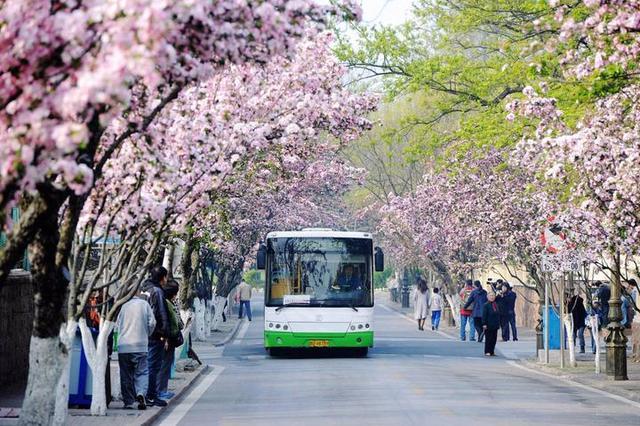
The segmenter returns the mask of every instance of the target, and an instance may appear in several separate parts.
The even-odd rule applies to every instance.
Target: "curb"
[[[242,320],[238,321],[230,333],[221,341],[213,344],[214,347],[220,347],[225,345],[231,341],[236,335],[240,327],[245,321],[243,318]]]
[[[522,366],[530,370],[557,377],[569,382],[612,394],[635,402],[640,404],[640,392],[636,392],[623,389],[612,389],[606,386],[606,383],[615,383],[606,377],[604,377],[602,381],[596,381],[589,379],[583,379],[578,376],[570,374],[558,374],[558,371],[541,364],[521,359],[519,360],[513,360]]]
[[[141,421],[140,426],[147,426],[153,424],[160,416],[164,414],[168,407],[178,405],[188,392],[195,384],[204,374],[210,370],[210,365],[204,364],[198,373],[199,374],[194,375],[190,382],[184,385],[176,395],[170,401],[169,405],[166,407],[162,407],[158,410],[153,410],[147,419],[140,419]]]

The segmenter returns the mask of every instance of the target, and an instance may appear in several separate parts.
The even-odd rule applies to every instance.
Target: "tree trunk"
[[[40,230],[36,233],[30,249],[34,290],[34,319],[30,350],[28,382],[20,418],[20,424],[52,424],[56,402],[56,388],[59,382],[65,360],[68,356],[67,349],[60,338],[60,330],[63,323],[63,307],[67,291],[67,282],[57,270],[55,264],[55,248],[58,242],[57,209],[55,214],[46,215],[40,223]]]
[[[91,332],[83,317],[79,322],[83,346],[87,360],[92,373],[92,400],[90,412],[94,416],[102,416],[106,415],[107,406],[106,387],[106,368],[108,368],[108,339],[109,335],[114,329],[115,323],[108,320],[101,320],[99,333],[97,338],[97,342],[94,342]]]
[[[575,346],[573,338],[573,318],[571,314],[565,314],[563,319],[564,325],[566,329],[567,335],[567,339],[569,351],[569,359],[571,367],[577,367],[576,357],[575,352]]]
[[[62,370],[56,390],[55,412],[54,414],[53,425],[60,426],[67,424],[69,392],[70,360],[70,353],[72,344],[78,324],[75,320],[71,320],[62,326],[60,332],[60,339],[66,350],[62,362]]]
[[[596,353],[595,354],[595,373],[599,375],[601,371],[600,356],[600,337],[598,329],[598,317],[592,314],[589,318],[589,324],[594,341]]]
[[[169,243],[164,252],[163,261],[163,266],[168,270],[169,278],[172,279],[173,277],[173,264],[175,249],[175,244]]]
[[[223,321],[223,313],[225,305],[227,298],[215,294],[213,304],[213,317],[211,327],[211,329],[215,331],[219,330],[219,326]]]
[[[204,299],[195,298],[193,302],[194,310],[194,323],[193,327],[194,333],[194,337],[196,341],[206,341],[205,331],[206,323],[205,325],[206,308],[206,304]]]
[[[446,294],[445,296],[451,308],[451,313],[455,322],[456,326],[459,326],[460,318],[460,296],[457,294],[452,295],[450,294]]]

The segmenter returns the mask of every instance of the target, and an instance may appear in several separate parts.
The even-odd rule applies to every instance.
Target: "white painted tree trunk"
[[[62,370],[56,390],[55,412],[54,413],[53,425],[60,426],[67,424],[69,391],[70,369],[70,362],[71,364],[70,354],[78,323],[74,319],[62,324],[60,332],[60,339],[67,352],[63,355],[62,366]]]
[[[49,425],[53,423],[56,401],[56,395],[55,390],[58,384],[63,370],[64,356],[64,345],[61,341],[59,336],[47,338],[41,338],[32,336],[30,342],[28,382],[19,419],[19,425]]]
[[[205,299],[205,338],[207,338],[211,336],[211,329],[213,316],[212,309],[212,300]]]
[[[222,314],[224,310],[225,304],[227,298],[216,295],[213,300],[213,318],[211,326],[211,330],[217,331],[222,323],[223,318]]]
[[[108,336],[114,328],[115,323],[111,321],[105,321],[101,320],[99,333],[97,338],[97,342],[94,342],[89,328],[86,323],[83,317],[79,322],[83,345],[88,364],[92,373],[92,400],[90,412],[94,416],[102,416],[106,415],[107,405],[106,401],[105,374],[108,362]]]
[[[589,322],[592,334],[595,344],[596,351],[595,358],[595,373],[599,375],[601,370],[600,363],[600,341],[598,327],[598,317],[592,314],[589,318]]]
[[[460,308],[461,302],[460,298],[458,294],[453,295],[449,294],[446,294],[446,298],[451,308],[451,312],[455,322],[455,326],[459,327],[460,319]]]
[[[571,367],[577,367],[576,357],[575,352],[575,346],[573,338],[573,318],[571,314],[565,314],[563,320],[567,335],[566,337],[567,339],[569,351],[569,362]]]
[[[205,314],[206,308],[204,299],[195,298],[193,303],[194,307],[194,326],[193,324],[194,339],[197,341],[206,341],[205,330]]]

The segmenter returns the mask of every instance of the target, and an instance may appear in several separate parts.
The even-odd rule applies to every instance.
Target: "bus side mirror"
[[[380,272],[384,271],[384,255],[383,250],[379,247],[375,247],[374,260],[375,270],[376,272]]]
[[[264,270],[266,267],[266,247],[265,245],[261,243],[258,249],[257,253],[256,264],[256,268],[259,270]]]

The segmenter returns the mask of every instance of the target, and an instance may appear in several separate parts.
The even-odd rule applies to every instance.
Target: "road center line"
[[[575,387],[595,393],[635,407],[640,409],[640,403],[637,402],[618,395],[613,394],[603,390],[596,388],[565,378],[556,376],[540,371],[526,367],[514,361],[507,361],[507,364],[528,372],[544,376],[555,381],[560,381],[567,385]]]
[[[220,367],[216,366],[211,373],[207,375],[197,387],[193,389],[185,399],[171,411],[171,413],[158,425],[163,426],[175,426],[180,422],[193,406],[202,396],[207,389],[211,386],[224,370],[224,367]]]
[[[232,344],[236,345],[241,343],[243,339],[246,334],[251,323],[250,322],[245,320],[244,324],[241,327],[236,337],[232,343]]]

